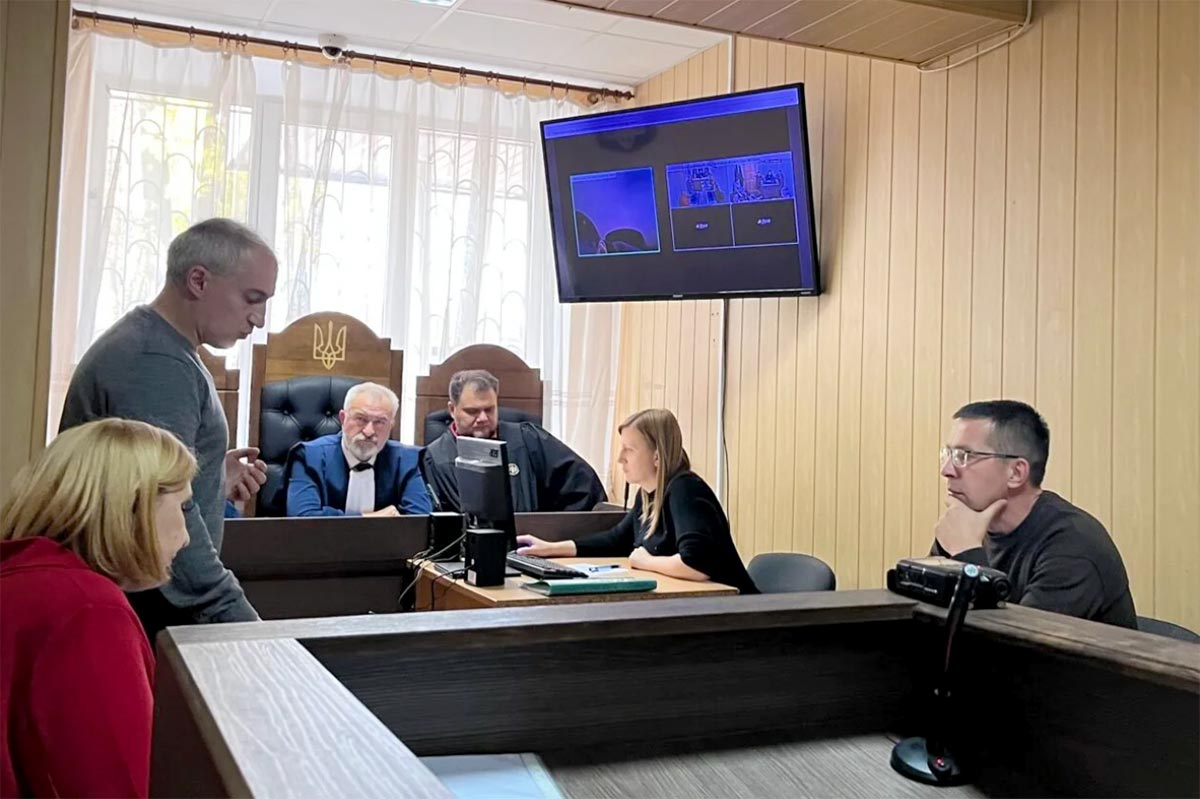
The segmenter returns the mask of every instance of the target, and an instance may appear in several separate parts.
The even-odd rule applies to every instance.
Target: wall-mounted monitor
[[[816,295],[820,292],[803,85],[799,84],[541,123],[560,301],[567,302],[732,297]]]

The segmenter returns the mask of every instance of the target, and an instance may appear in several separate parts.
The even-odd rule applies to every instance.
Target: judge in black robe
[[[495,437],[506,442],[509,462],[514,512],[533,512],[588,511],[608,497],[595,471],[571,449],[539,426],[531,422],[513,422],[499,421]],[[445,511],[461,512],[454,462],[457,455],[457,436],[452,428],[427,447],[422,454],[422,469],[434,497],[435,508]]]

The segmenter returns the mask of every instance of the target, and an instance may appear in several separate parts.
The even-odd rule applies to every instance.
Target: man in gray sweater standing
[[[190,542],[173,560],[171,581],[159,589],[128,595],[152,642],[157,632],[167,626],[200,622],[250,621],[259,619],[236,579],[220,561],[225,497],[245,498],[265,480],[265,470],[253,449],[228,451],[228,428],[213,381],[196,352],[201,344],[227,348],[265,324],[265,304],[275,291],[277,260],[266,243],[249,228],[228,219],[212,219],[196,224],[175,238],[168,249],[166,284],[153,302],[128,312],[89,348],[75,371],[67,392],[60,431],[104,416],[138,419],[171,431],[196,454],[199,469],[193,483],[193,502],[184,507]]]

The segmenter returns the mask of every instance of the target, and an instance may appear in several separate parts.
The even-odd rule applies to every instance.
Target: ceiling
[[[445,0],[449,6],[411,0],[203,0],[74,0],[77,9],[218,29],[223,31],[315,44],[318,33],[335,33],[347,36],[351,50],[460,66],[518,73],[531,77],[562,79],[612,87],[630,88],[726,39],[726,35],[702,29],[572,7],[544,0]]]
[[[696,26],[703,29],[741,34],[919,64],[936,59],[1019,25],[1026,18],[1026,0],[554,0],[563,6],[601,9],[640,19],[652,19]]]

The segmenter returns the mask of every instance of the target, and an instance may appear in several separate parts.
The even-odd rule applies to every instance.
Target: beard
[[[348,442],[348,447],[353,454],[361,461],[367,461],[377,453],[382,447],[384,442],[379,439],[370,439],[360,433]]]

